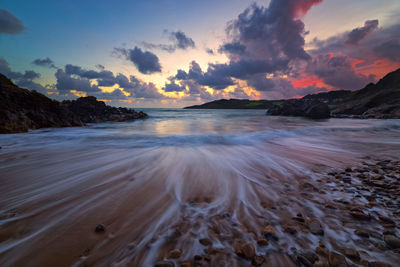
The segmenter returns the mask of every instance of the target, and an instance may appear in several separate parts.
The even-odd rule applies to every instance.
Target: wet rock
[[[312,234],[317,235],[323,235],[324,233],[324,231],[320,223],[316,220],[312,220],[309,224],[309,229]]]
[[[378,216],[381,221],[386,223],[389,224],[395,224],[395,223],[391,218],[384,216]]]
[[[371,218],[372,217],[368,214],[363,213],[365,212],[359,211],[350,211],[350,215],[355,218],[359,220],[370,220]]]
[[[189,261],[185,262],[180,263],[180,265],[178,266],[183,267],[193,267],[193,264],[190,262]]]
[[[203,256],[199,255],[195,255],[194,258],[195,261],[201,261],[203,258]]]
[[[312,251],[306,251],[299,254],[306,258],[309,262],[314,263],[319,259],[318,255]]]
[[[332,267],[343,267],[348,266],[348,264],[344,256],[340,254],[333,252],[329,252],[328,257],[329,266]]]
[[[176,259],[180,258],[180,257],[182,253],[183,252],[179,249],[173,249],[175,250],[171,250],[168,254],[168,258],[171,259]]]
[[[377,261],[373,262],[368,262],[368,267],[392,267],[392,265],[385,263]]]
[[[360,259],[360,256],[358,251],[354,249],[350,248],[346,248],[344,252],[345,256],[351,259]]]
[[[198,241],[204,246],[207,246],[212,245],[212,241],[210,239],[206,238],[203,238]]]
[[[241,256],[246,259],[249,260],[253,259],[255,255],[255,249],[253,245],[254,244],[249,243],[245,243],[241,248]]]
[[[259,266],[263,264],[265,260],[264,257],[260,256],[258,256],[256,255],[253,259],[252,263],[257,266]]]
[[[390,247],[394,249],[399,248],[400,248],[400,239],[397,237],[393,235],[384,235],[384,240],[386,244]]]
[[[307,258],[300,254],[300,255],[297,256],[297,259],[299,262],[300,263],[304,266],[307,267],[312,267],[313,265],[314,264],[310,262]]]
[[[105,226],[102,224],[100,224],[95,227],[95,231],[96,233],[100,233],[105,231]]]
[[[347,168],[346,167],[345,172],[352,172],[352,169],[351,168]]]
[[[158,267],[173,267],[176,265],[172,262],[168,261],[159,261],[153,266]]]
[[[259,239],[258,241],[257,239],[257,244],[260,246],[268,246],[269,243],[267,239]]]
[[[358,236],[366,238],[369,238],[370,235],[368,231],[359,229],[355,230],[354,233]]]
[[[278,240],[278,238],[276,234],[276,232],[273,226],[269,225],[265,226],[262,232],[262,233],[268,241],[269,240],[276,240],[274,241]]]
[[[325,248],[326,247],[318,246],[316,249],[316,253],[323,256],[327,257],[329,253],[328,252]]]
[[[292,235],[293,235],[297,234],[297,230],[293,227],[289,226],[285,226],[284,228],[284,232],[288,233]]]

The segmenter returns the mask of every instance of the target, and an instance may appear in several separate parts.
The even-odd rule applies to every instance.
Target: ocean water
[[[357,239],[348,228],[341,226],[337,217],[324,215],[323,204],[338,198],[344,199],[352,197],[345,192],[329,192],[311,197],[297,188],[306,182],[316,184],[330,170],[352,166],[369,159],[395,159],[400,157],[400,120],[374,120],[332,119],[316,121],[302,118],[266,116],[264,110],[213,110],[143,109],[150,115],[148,119],[131,122],[91,124],[85,127],[42,129],[20,134],[0,135],[0,266],[65,266],[82,264],[105,266],[152,266],[157,260],[166,259],[169,250],[179,247],[182,251],[181,259],[191,259],[196,254],[204,254],[203,248],[197,239],[207,237],[214,241],[214,248],[225,249],[225,257],[215,259],[215,266],[245,266],[248,262],[238,261],[233,255],[235,241],[255,242],[264,225],[273,224],[282,236],[276,247],[271,245],[266,251],[291,251],[295,249],[315,248],[321,240],[314,236],[304,235],[297,239],[283,233],[282,222],[300,213],[309,218],[317,218],[325,227],[326,247],[333,249],[329,240],[334,239],[336,243],[358,248]],[[371,254],[369,258],[377,258],[390,263],[395,261],[396,255]],[[107,227],[104,234],[93,233],[94,226],[101,223]],[[283,264],[286,260],[281,256],[270,260]],[[257,248],[257,253],[266,253],[265,249]]]

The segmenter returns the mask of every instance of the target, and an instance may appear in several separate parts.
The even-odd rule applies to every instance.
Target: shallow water
[[[223,250],[223,256],[213,259],[214,265],[245,265],[249,263],[234,256],[233,249],[235,241],[255,242],[266,224],[273,224],[281,237],[278,242],[266,248],[255,247],[259,255],[274,251],[313,248],[321,241],[320,237],[301,233],[294,237],[283,234],[282,225],[300,212],[309,219],[318,219],[325,227],[324,243],[332,250],[330,239],[358,248],[357,239],[343,227],[337,217],[325,215],[319,204],[339,198],[346,198],[345,192],[334,192],[311,197],[299,188],[306,182],[314,184],[329,170],[358,164],[364,157],[387,158],[400,158],[400,120],[364,120],[334,119],[315,121],[299,118],[265,116],[263,110],[200,110],[148,109],[149,119],[133,122],[93,124],[86,127],[38,130],[22,134],[0,135],[0,266],[26,266],[113,265],[149,266],[166,257],[169,250],[176,248],[182,249],[181,260],[192,259],[195,254],[204,254],[204,247],[198,242],[198,238],[211,238],[214,248]],[[370,254],[367,258],[376,258],[390,263],[395,261],[396,255]],[[93,228],[100,223],[106,225],[106,233],[95,234]],[[275,260],[283,264],[284,259],[280,258]]]

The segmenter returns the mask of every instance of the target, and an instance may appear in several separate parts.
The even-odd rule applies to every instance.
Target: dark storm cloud
[[[56,86],[57,90],[58,90],[65,93],[65,92],[69,92],[70,90],[74,90],[82,92],[85,92],[89,94],[92,93],[101,92],[97,85],[92,85],[89,79],[85,78],[77,77],[73,77],[68,73],[62,69],[58,69],[55,75],[56,79],[57,79]]]
[[[90,70],[86,70],[79,66],[67,64],[64,70],[59,69],[56,74],[57,81],[56,88],[61,91],[78,90],[76,91],[84,92],[109,100],[116,100],[118,96],[121,96],[120,100],[127,99],[126,95],[122,93],[122,90],[132,95],[129,97],[143,98],[160,99],[164,97],[162,94],[158,93],[157,89],[153,83],[146,83],[141,81],[132,75],[129,78],[120,73],[115,75],[110,71],[103,68],[96,67],[102,71]],[[98,86],[110,87],[118,84],[118,89],[121,93],[117,91],[114,94],[102,92]],[[91,80],[96,80],[98,85],[92,85]]]
[[[16,17],[11,13],[8,10],[0,9],[0,34],[16,34],[20,33],[24,30],[24,26],[21,20]]]
[[[356,28],[354,29],[348,34],[346,42],[348,44],[357,44],[368,35],[372,32],[377,29],[379,22],[378,20],[369,20],[367,21],[366,21],[364,26],[362,27]]]
[[[1,58],[0,59],[0,73],[6,76],[15,82],[18,86],[31,90],[35,90],[42,93],[47,93],[47,91],[45,87],[40,84],[33,81],[35,79],[36,79],[40,78],[40,74],[32,70],[28,70],[23,73],[19,72],[15,72],[11,70],[8,63],[5,59]]]
[[[161,66],[159,62],[159,58],[154,53],[147,51],[143,51],[138,47],[133,48],[135,49],[131,49],[117,48],[115,49],[116,53],[124,56],[134,64],[141,73],[146,74],[150,74],[158,72],[161,72]]]
[[[396,39],[393,39],[386,42],[384,42],[379,45],[375,47],[374,46],[373,52],[375,52],[377,56],[388,59],[394,61],[400,62],[400,38]]]
[[[243,12],[234,20],[229,24],[226,30],[229,41],[224,44],[219,48],[219,52],[224,52],[229,56],[230,62],[223,64],[209,64],[207,71],[203,72],[200,70],[195,71],[192,65],[188,73],[179,70],[175,78],[178,80],[190,80],[195,81],[198,85],[208,86],[216,90],[222,90],[237,83],[234,79],[238,79],[247,81],[249,85],[257,90],[265,91],[276,87],[274,83],[277,80],[269,80],[264,77],[268,74],[286,73],[290,72],[289,66],[292,61],[309,61],[311,58],[304,49],[305,42],[304,37],[306,33],[304,24],[300,19],[312,6],[321,2],[323,0],[272,0],[267,8],[253,4]]]
[[[231,43],[227,43],[223,45],[222,44],[218,50],[219,53],[239,54],[243,54],[245,52],[246,48],[245,46],[238,42],[235,42]]]
[[[184,86],[182,86],[174,82],[169,82],[171,83],[166,83],[164,87],[161,89],[164,90],[166,92],[181,92],[186,90],[186,87]]]
[[[314,74],[323,79],[324,83],[330,85],[339,89],[354,90],[361,89],[367,84],[375,81],[375,76],[372,75],[368,76],[361,74],[356,73],[354,70],[349,57],[345,55],[340,55],[334,56],[328,54],[324,55],[320,55],[315,57],[312,61],[307,67],[307,73]]]
[[[35,59],[32,63],[32,64],[42,67],[55,68],[56,70],[56,66],[55,66],[53,61],[49,58],[44,58],[46,59]]]
[[[397,23],[388,27],[377,28],[378,21],[376,20],[366,21],[364,27],[360,27],[352,30],[352,31],[343,33],[325,40],[320,40],[316,39],[311,43],[315,48],[309,51],[313,55],[317,55],[329,53],[340,53],[345,54],[350,57],[366,61],[368,63],[372,64],[374,60],[378,60],[384,58],[396,62],[400,62],[400,53],[399,49],[400,39],[400,22]],[[353,39],[359,41],[351,44],[348,43],[350,33],[359,32],[365,33],[364,34],[362,39]],[[358,30],[360,29],[364,29],[364,31]],[[366,35],[365,32],[369,32]]]

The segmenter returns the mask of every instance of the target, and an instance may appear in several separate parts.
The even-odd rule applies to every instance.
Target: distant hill
[[[219,99],[221,100],[217,100],[206,103],[201,105],[197,105],[186,107],[184,108],[187,109],[267,109],[273,105],[278,105],[284,102],[284,100],[259,100],[237,99]]]
[[[369,118],[400,118],[400,69],[399,69],[388,74],[377,83],[368,84],[365,88],[355,91],[340,90],[307,95],[300,99],[276,100],[220,99],[200,105],[190,106],[185,108],[192,109],[264,109],[268,110],[267,114],[272,115],[302,116],[313,117],[346,117]],[[315,116],[317,111],[319,116]]]

